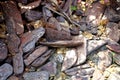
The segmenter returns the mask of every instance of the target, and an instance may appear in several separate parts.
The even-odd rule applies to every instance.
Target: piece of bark
[[[43,52],[46,52],[48,48],[47,46],[41,46],[38,48],[25,59],[24,62],[26,66],[30,65],[32,62],[43,54],[45,53]]]
[[[7,44],[9,51],[11,54],[15,54],[19,52],[18,46],[19,48],[20,41],[19,37],[15,34],[8,34],[7,39],[8,44],[7,42]]]
[[[61,71],[64,71],[70,68],[76,63],[77,59],[77,53],[75,48],[70,48],[70,50],[66,51],[66,54],[63,62]]]
[[[0,67],[0,80],[7,80],[8,77],[13,73],[13,69],[11,65],[7,63],[6,63],[1,66]]]
[[[12,17],[7,17],[6,19],[6,23],[7,29],[6,27],[8,34],[6,40],[7,38],[7,45],[10,53],[14,54],[19,51],[18,48],[20,43],[20,39],[19,38],[16,34],[16,32],[14,28],[15,26],[15,22]],[[7,15],[6,14],[6,16],[7,16]]]
[[[39,28],[38,28],[30,32],[25,33],[21,36],[20,40],[21,38],[21,43],[20,48],[24,51],[22,52],[27,52],[31,50],[35,47],[35,44],[39,39],[40,38],[44,35],[45,31],[46,30],[42,27],[41,27]]]
[[[29,10],[25,12],[25,17],[28,21],[32,21],[39,20],[42,18],[42,13],[38,11],[33,10]]]
[[[62,12],[67,12],[69,9],[71,5],[72,1],[71,0],[67,0],[62,10],[64,11]]]
[[[28,0],[15,0],[19,3],[27,4]]]
[[[109,44],[105,46],[107,47],[107,48],[115,52],[120,53],[120,45],[118,44]]]
[[[63,31],[65,30],[60,31],[50,28],[46,28],[46,32],[45,36],[47,40],[47,41],[51,41],[64,40],[71,40],[71,34],[69,32]]]
[[[103,16],[103,18],[105,18],[109,20],[111,22],[119,22],[120,20],[120,15],[116,13],[116,11],[109,7],[108,6],[105,10],[105,12]]]
[[[19,78],[13,75],[14,76],[10,76],[7,80],[19,80]]]
[[[16,34],[22,34],[24,32],[24,28],[21,16],[20,11],[18,9],[16,4],[14,3],[16,2],[10,1],[6,1],[1,3],[5,17],[4,15],[5,19],[5,21],[8,22],[7,19],[8,18],[12,18],[13,19],[13,23],[11,24],[12,25],[8,24],[5,26],[9,27],[11,26],[16,32]]]
[[[38,71],[47,71],[50,75],[51,76],[55,76],[57,72],[57,63],[55,61],[51,61],[47,63],[46,64],[39,68],[38,67]]]
[[[6,44],[1,40],[0,41],[0,61],[2,61],[7,57],[8,51]]]
[[[88,64],[82,64],[84,65],[79,65],[71,68],[67,70],[65,70],[65,73],[68,75],[72,75],[70,76],[77,74],[79,70],[80,71],[83,69],[87,69],[92,67]]]
[[[73,27],[71,28],[70,29],[70,33],[73,35],[79,35],[79,28],[77,27]]]
[[[90,7],[86,10],[85,15],[87,16],[86,19],[87,22],[91,23],[92,26],[95,27],[93,26],[98,26],[99,25],[99,21],[100,21],[104,12],[106,6],[100,3],[100,2],[96,2],[92,4],[91,7]]]
[[[51,56],[52,52],[52,50],[49,50],[47,51],[42,55],[34,61],[31,65],[35,67],[41,66],[44,62],[46,62],[47,59]]]
[[[109,22],[106,26],[106,33],[107,37],[117,42],[119,41],[120,37],[120,33],[118,27],[119,25],[115,23],[111,22]]]
[[[38,72],[27,72],[23,74],[23,78],[25,78],[21,80],[49,80],[50,74],[46,71],[38,71],[40,72],[36,71]]]
[[[83,44],[83,42],[78,40],[79,41],[75,40],[77,41],[72,40],[70,41],[61,41],[49,42],[38,42],[42,45],[53,47],[74,47],[79,46]]]
[[[24,66],[22,53],[20,52],[16,54],[13,56],[13,62],[14,74],[17,75],[22,74],[24,70]]]
[[[50,20],[48,21],[50,25],[51,24],[52,24],[55,30],[56,29],[59,31],[62,29],[60,24],[59,23],[56,19],[57,18],[52,17],[48,19]]]
[[[18,3],[18,5],[21,9],[21,13],[23,13],[30,9],[33,9],[39,6],[41,2],[41,0],[35,0],[35,1],[30,3],[26,5],[21,4],[23,3]]]
[[[47,22],[48,18],[52,17],[53,15],[51,11],[45,7],[43,7],[42,10],[44,20]]]

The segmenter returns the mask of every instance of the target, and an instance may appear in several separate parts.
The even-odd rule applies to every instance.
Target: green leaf
[[[77,10],[77,6],[71,6],[71,10],[73,11]]]

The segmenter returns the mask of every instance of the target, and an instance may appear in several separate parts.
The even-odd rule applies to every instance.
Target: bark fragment
[[[6,23],[7,21],[8,23],[7,18],[12,18],[14,23],[12,24],[12,28],[15,29],[16,33],[18,34],[22,34],[24,32],[24,28],[21,16],[20,11],[18,9],[16,4],[14,3],[16,2],[11,1],[7,1],[2,3],[1,4],[3,9],[4,15],[5,13],[5,17]],[[9,25],[6,26],[9,27]],[[13,14],[14,14],[14,15],[13,16]]]
[[[25,64],[25,65],[29,65],[36,59],[40,56],[45,52],[47,52],[45,51],[49,48],[45,46],[41,46],[37,49],[24,60]]]

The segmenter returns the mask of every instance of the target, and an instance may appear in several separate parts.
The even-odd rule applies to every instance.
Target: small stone
[[[49,62],[38,69],[38,71],[47,71],[50,75],[51,76],[55,76],[57,72],[57,63],[53,61],[52,61],[50,62]]]
[[[42,19],[42,13],[38,11],[30,10],[29,10],[25,12],[25,17],[26,17],[28,21],[32,21],[39,20],[41,17]]]
[[[6,63],[1,66],[0,67],[0,80],[5,80],[13,73],[13,69],[11,65]]]
[[[110,74],[110,75],[107,80],[120,80],[120,74],[113,72],[115,73]]]
[[[31,64],[31,63],[45,52],[47,51],[48,47],[46,46],[40,46],[35,50],[33,50],[35,51],[31,53],[24,61],[25,65],[27,65],[27,66]]]
[[[32,72],[24,73],[23,76],[24,80],[49,80],[49,73],[45,71],[42,71],[38,72]]]
[[[70,48],[67,52],[66,50],[66,54],[63,62],[61,71],[67,70],[68,69],[73,66],[76,62],[77,60],[77,56],[76,49],[74,48]]]
[[[95,35],[97,34],[98,28],[94,27],[96,28],[92,28],[91,31],[92,34]]]
[[[104,70],[112,64],[112,59],[110,55],[109,50],[103,50],[105,51],[101,51],[97,54],[99,58],[98,64],[98,68],[101,70]]]
[[[8,51],[6,44],[1,40],[0,41],[0,61],[2,61],[7,57]]]
[[[103,75],[102,71],[101,71],[97,69],[96,69],[93,74],[93,76],[92,80],[101,80],[101,79]]]
[[[87,55],[94,51],[98,49],[108,43],[106,42],[108,41],[102,40],[89,40],[88,42],[87,51]]]
[[[116,64],[120,65],[120,54],[113,53],[113,60]]]

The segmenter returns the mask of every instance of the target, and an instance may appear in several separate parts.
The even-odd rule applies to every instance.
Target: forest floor
[[[120,80],[120,1],[118,0],[61,0],[8,0],[0,2],[0,80]]]

